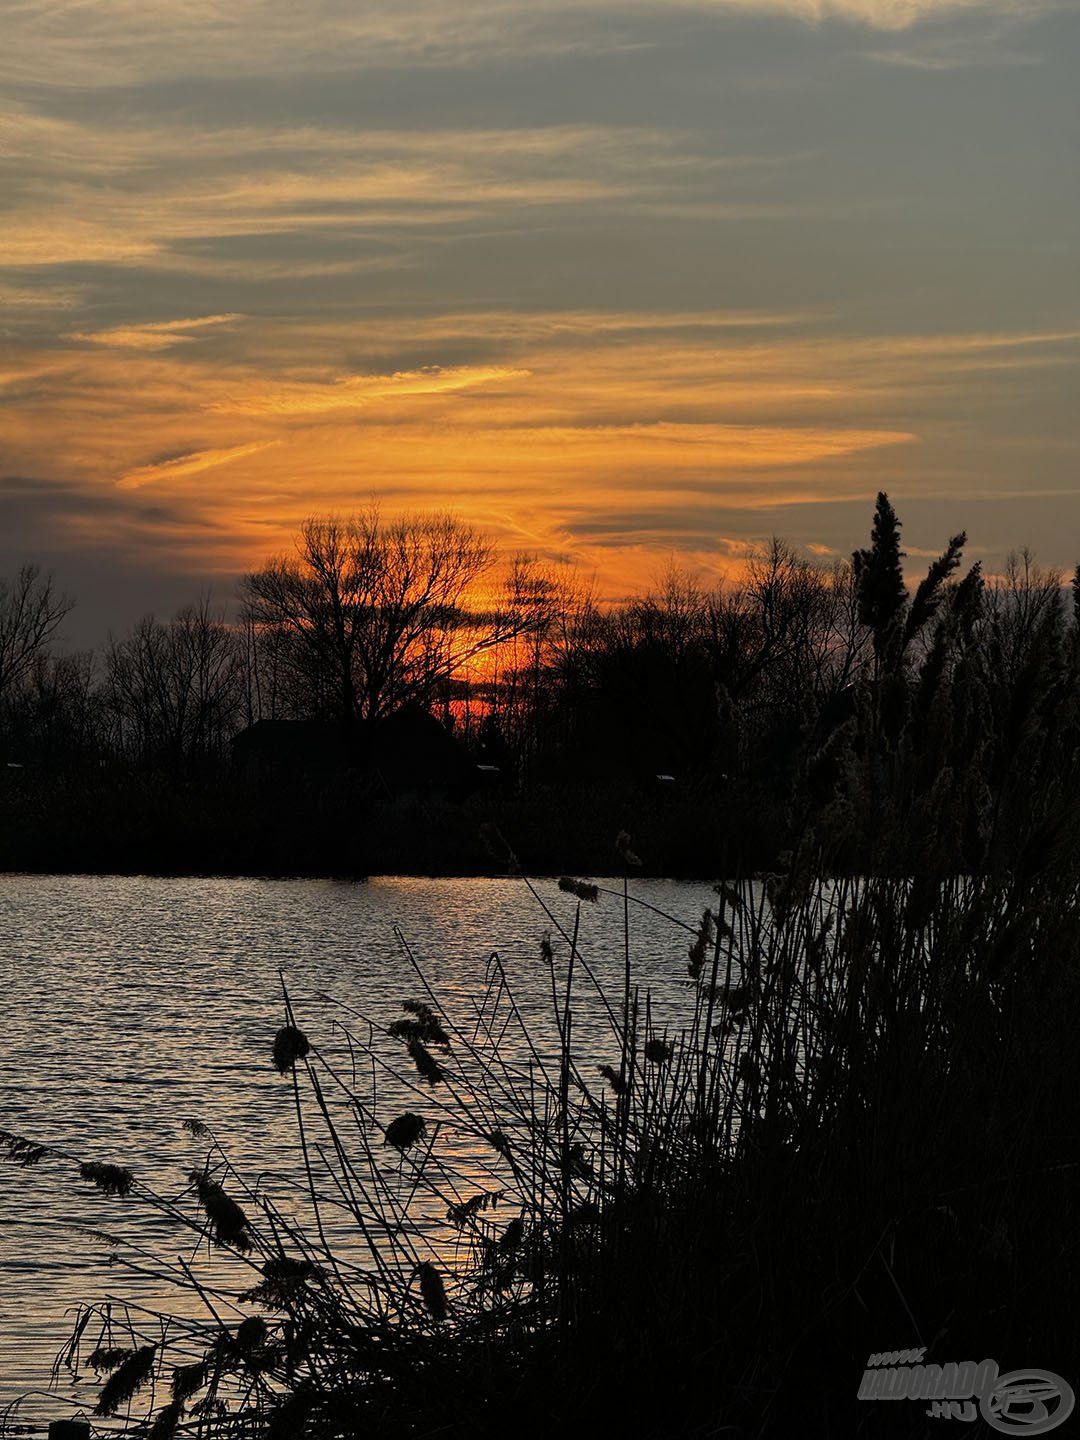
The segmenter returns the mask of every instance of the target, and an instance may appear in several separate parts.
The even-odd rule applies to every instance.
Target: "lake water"
[[[240,1172],[284,1185],[301,1175],[290,1089],[269,1065],[270,1044],[282,1018],[282,970],[301,1025],[314,1039],[332,1032],[343,1003],[385,1025],[401,1014],[400,1003],[419,989],[393,929],[399,925],[437,994],[466,1009],[483,993],[488,956],[497,949],[525,1015],[541,1029],[550,1010],[550,987],[538,946],[546,930],[562,953],[557,925],[572,926],[576,903],[552,881],[535,881],[539,899],[517,880],[379,878],[366,881],[0,876],[0,995],[4,1007],[0,1055],[0,1127],[85,1159],[123,1164],[175,1195],[206,1148],[182,1128],[188,1117],[210,1124]],[[79,1302],[111,1296],[145,1302],[158,1298],[152,1280],[107,1263],[107,1251],[79,1226],[131,1234],[155,1252],[176,1243],[175,1232],[74,1180],[71,1166],[49,1158],[30,1171],[0,1163],[0,1413],[24,1392],[43,1392]],[[675,1016],[685,1001],[687,932],[640,905],[631,906],[632,947],[638,982]],[[583,955],[621,990],[623,907],[621,893],[582,907],[580,946]],[[650,880],[633,882],[631,894],[693,926],[714,897],[708,885]],[[80,1387],[66,1382],[61,1397],[34,1394],[16,1412],[22,1426],[72,1412],[72,1400],[93,1403],[90,1378]],[[598,1020],[595,1037],[599,1059],[607,1039]]]

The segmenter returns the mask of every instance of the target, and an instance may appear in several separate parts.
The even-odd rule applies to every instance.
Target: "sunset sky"
[[[1056,566],[1080,560],[1078,227],[1080,0],[265,0],[5,0],[0,46],[0,575],[29,558],[51,568],[81,603],[68,631],[81,644],[152,609],[164,614],[208,584],[227,603],[238,572],[283,546],[304,515],[381,500],[384,508],[451,507],[492,532],[501,546],[575,562],[611,597],[641,587],[675,553],[709,573],[736,566],[748,543],[778,532],[826,559],[864,540],[875,490],[887,488],[901,513],[913,566],[961,525],[989,571],[1023,541]]]

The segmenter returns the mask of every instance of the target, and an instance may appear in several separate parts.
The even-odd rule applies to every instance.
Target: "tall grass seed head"
[[[384,1132],[385,1142],[402,1151],[416,1144],[426,1133],[426,1123],[423,1118],[411,1112],[405,1112],[389,1123]]]

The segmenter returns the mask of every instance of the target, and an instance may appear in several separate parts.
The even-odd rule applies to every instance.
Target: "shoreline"
[[[380,881],[408,879],[453,880],[532,880],[555,881],[571,872],[565,869],[535,870],[517,874],[498,870],[439,870],[403,869],[362,874],[347,872],[284,870],[278,872],[252,869],[221,870],[157,869],[113,869],[26,867],[0,867],[0,877],[19,877],[109,879],[239,880],[246,879],[274,882],[324,880],[339,883],[364,884]],[[635,871],[630,880],[667,881],[673,883],[715,884],[726,877],[719,872],[675,873],[644,869]],[[622,881],[620,877],[598,868],[591,870],[574,870],[575,879]]]
[[[620,873],[623,865],[615,841],[624,832],[643,863],[633,874],[655,878],[714,880],[725,874],[773,869],[788,840],[787,816],[747,793],[717,794],[707,789],[657,796],[626,786],[557,786],[522,795],[479,794],[461,803],[415,801],[383,804],[343,791],[302,787],[273,789],[242,786],[226,781],[219,785],[101,784],[52,782],[0,797],[0,873],[136,874],[286,878],[364,879],[376,874],[433,878]]]

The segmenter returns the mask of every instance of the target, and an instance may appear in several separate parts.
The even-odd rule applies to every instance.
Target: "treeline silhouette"
[[[140,869],[277,873],[463,872],[499,867],[483,836],[487,820],[512,839],[527,869],[612,870],[611,835],[629,828],[650,871],[701,876],[769,865],[809,828],[833,869],[948,874],[996,870],[1059,840],[1077,802],[1080,729],[1080,635],[1074,593],[1022,551],[994,578],[962,564],[965,535],[952,536],[912,591],[905,584],[900,521],[886,495],[878,495],[868,547],[825,568],[777,538],[750,558],[740,582],[709,589],[674,566],[648,593],[614,606],[601,606],[586,586],[522,555],[501,572],[484,536],[448,515],[384,522],[374,508],[352,519],[311,519],[294,551],[242,579],[236,620],[204,598],[163,622],[149,615],[95,652],[61,653],[55,641],[71,603],[33,566],[0,586],[0,749],[5,813],[0,862],[9,868]],[[403,706],[423,706],[485,767],[485,786],[458,804],[430,787],[389,795],[364,765],[365,738]],[[357,762],[336,773],[303,764],[239,766],[231,743],[240,731],[263,721],[322,721],[346,737]]]

